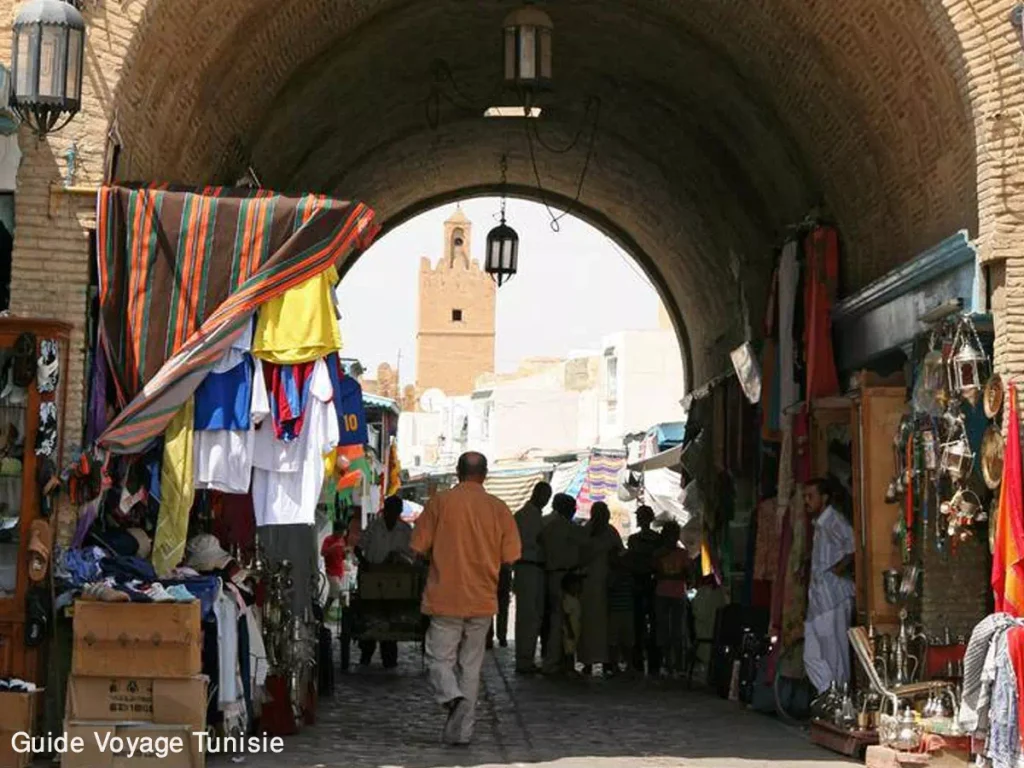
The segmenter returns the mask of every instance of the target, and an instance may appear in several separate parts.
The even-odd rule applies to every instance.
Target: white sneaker
[[[176,602],[176,598],[165,589],[162,584],[158,582],[154,582],[143,592],[155,602],[161,603],[164,602]]]

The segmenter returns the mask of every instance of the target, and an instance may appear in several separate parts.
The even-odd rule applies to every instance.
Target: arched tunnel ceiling
[[[841,4],[819,0],[579,0],[545,5],[555,24],[555,90],[537,127],[548,143],[562,145],[576,132],[590,95],[600,98],[602,117],[581,203],[609,218],[643,252],[689,329],[697,377],[721,367],[715,339],[739,333],[735,302],[722,300],[731,250],[740,256],[755,313],[783,230],[820,202],[840,228],[844,247],[842,284],[848,293],[963,226],[975,230],[977,215],[973,125],[962,94],[960,54],[939,0],[886,0]],[[118,117],[133,178],[226,182],[252,161],[265,185],[288,190],[313,190],[366,200],[386,219],[430,198],[498,180],[498,159],[507,152],[511,184],[536,185],[522,122],[484,120],[442,101],[439,126],[430,127],[425,109],[435,59],[447,61],[460,92],[482,109],[500,80],[500,23],[513,4],[491,0],[219,0],[149,0],[145,22],[119,92]],[[573,151],[559,155],[535,148],[543,188],[571,199],[586,154],[583,140]]]

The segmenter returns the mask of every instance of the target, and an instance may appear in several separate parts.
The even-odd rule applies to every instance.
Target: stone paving
[[[831,768],[849,763],[808,743],[806,737],[768,717],[752,713],[702,691],[684,689],[679,683],[631,678],[562,680],[518,677],[512,673],[512,650],[490,651],[485,659],[475,741],[470,748],[447,748],[440,745],[441,714],[430,698],[419,650],[410,645],[403,649],[399,670],[387,673],[378,666],[338,675],[334,698],[322,701],[317,724],[286,740],[284,755],[246,757],[245,764],[251,768],[433,768],[531,764],[561,768]],[[213,764],[231,764],[220,758],[209,761]]]

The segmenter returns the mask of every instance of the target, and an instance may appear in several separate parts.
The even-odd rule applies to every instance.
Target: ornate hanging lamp
[[[85,21],[71,0],[27,0],[19,9],[13,24],[11,106],[26,124],[40,137],[63,128],[80,110],[84,61]]]
[[[553,24],[547,13],[532,5],[527,5],[507,15],[504,21],[504,79],[506,84],[523,91],[529,96],[533,93],[550,87],[552,79],[552,48]]]
[[[958,326],[950,354],[949,369],[950,388],[974,406],[978,403],[983,385],[987,377],[988,359],[984,352],[976,330],[969,317],[963,317]]]
[[[489,232],[487,236],[485,270],[500,287],[518,272],[518,256],[519,238],[515,230],[506,224],[506,200],[505,189],[507,182],[507,157],[503,155],[501,160],[502,192],[500,215],[500,223]]]

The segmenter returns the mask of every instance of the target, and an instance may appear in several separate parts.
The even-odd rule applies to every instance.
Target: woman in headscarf
[[[582,625],[577,658],[584,664],[585,673],[589,672],[594,664],[602,664],[604,672],[611,673],[609,662],[610,658],[608,636],[608,586],[611,556],[624,549],[619,533],[610,523],[610,510],[604,502],[597,502],[592,506],[590,520],[585,527],[585,541],[582,554],[582,563],[585,573],[582,596]]]

